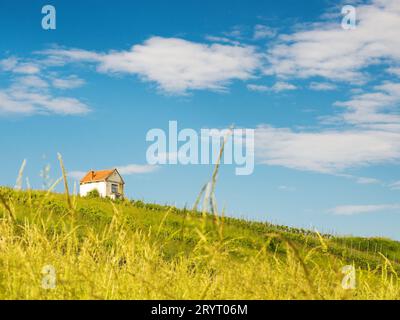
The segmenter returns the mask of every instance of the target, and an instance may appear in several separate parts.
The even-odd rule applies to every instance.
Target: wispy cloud
[[[397,181],[392,183],[388,186],[393,190],[400,190],[400,181]]]
[[[278,92],[295,90],[298,88],[294,85],[286,82],[281,81],[277,82],[272,86],[261,85],[253,84],[248,84],[247,87],[250,91],[262,92],[266,92],[270,91],[278,93]]]
[[[0,90],[0,115],[22,115],[45,114],[72,115],[80,115],[88,113],[90,109],[86,104],[74,98],[66,97],[56,97],[44,92],[36,92],[21,88],[21,89],[10,88],[5,90]]]
[[[223,32],[224,35],[231,38],[238,39],[243,39],[244,37],[244,27],[240,25],[235,25],[237,26],[233,26],[229,31]]]
[[[400,77],[400,67],[391,67],[385,70],[389,73],[397,76]]]
[[[154,172],[159,169],[159,166],[153,165],[144,165],[132,164],[128,164],[130,165],[118,166],[117,167],[118,170],[121,174],[126,175],[143,174],[150,173]]]
[[[36,74],[40,72],[40,68],[39,68],[38,64],[31,62],[25,62],[15,57],[10,57],[0,61],[0,67],[3,71],[7,71],[20,74]]]
[[[53,78],[52,80],[52,84],[55,88],[64,89],[71,89],[79,87],[85,84],[85,81],[77,76],[75,75],[70,76],[65,78]]]
[[[357,177],[356,180],[357,183],[360,184],[367,184],[365,185],[374,184],[380,184],[383,182],[379,180],[380,179],[365,177]]]
[[[325,82],[311,82],[309,87],[311,90],[318,91],[330,91],[338,89],[336,88],[338,87],[334,84]]]
[[[240,45],[240,42],[235,40],[229,39],[231,38],[218,36],[207,35],[205,38],[207,40],[211,42],[223,43],[236,45]]]
[[[391,125],[400,123],[400,117],[397,112],[390,113],[390,111],[397,108],[397,106],[400,102],[400,83],[388,82],[384,82],[384,83],[374,87],[374,91],[372,92],[355,95],[349,101],[341,101],[335,102],[335,106],[344,107],[348,109],[338,117],[343,121],[351,124],[367,126],[371,128],[377,125],[382,128],[382,125]],[[386,127],[390,130],[390,126]]]
[[[0,61],[0,67],[6,76],[8,75],[11,83],[7,88],[0,89],[0,115],[23,115],[46,114],[69,115],[80,115],[87,114],[90,110],[89,106],[85,103],[75,98],[55,95],[51,88],[58,87],[62,87],[66,90],[77,86],[82,80],[76,77],[72,76],[63,81],[62,79],[55,79],[54,75],[39,67],[40,63],[27,62],[21,58],[11,57]]]
[[[272,91],[276,92],[287,91],[296,90],[297,88],[296,86],[287,82],[279,81],[280,82],[276,82],[272,87]]]
[[[384,182],[378,179],[369,177],[357,176],[349,174],[343,173],[336,173],[333,175],[340,177],[346,178],[354,181],[358,184],[365,185],[374,185],[376,184],[385,185]]]
[[[49,84],[43,79],[36,75],[27,75],[29,76],[25,76],[14,79],[14,83],[13,87],[33,88],[39,88],[41,89],[50,87],[49,86]]]
[[[271,90],[272,89],[268,86],[264,85],[253,84],[249,84],[246,86],[250,91],[261,92],[266,92]]]
[[[265,25],[264,25],[259,24],[254,27],[254,31],[253,38],[256,40],[271,38],[276,36],[277,32],[275,29]]]
[[[353,215],[371,213],[375,212],[392,211],[396,210],[396,211],[400,209],[400,204],[383,204],[379,205],[350,205],[340,206],[330,209],[329,212],[335,215]]]

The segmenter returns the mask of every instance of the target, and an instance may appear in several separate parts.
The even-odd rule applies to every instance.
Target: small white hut
[[[122,177],[116,168],[111,170],[90,171],[86,174],[84,178],[80,181],[80,196],[86,196],[90,192],[94,190],[98,191],[101,197],[108,197],[112,199],[119,199],[124,197],[124,187],[125,183]]]

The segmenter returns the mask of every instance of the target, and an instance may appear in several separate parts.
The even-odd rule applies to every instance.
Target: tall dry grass
[[[77,207],[82,199],[65,192],[66,210],[61,213],[47,204],[54,187],[63,180],[68,191],[65,169],[60,156],[63,176],[57,180],[48,192],[40,197],[33,191],[9,191],[0,188],[0,299],[398,299],[400,295],[400,283],[397,274],[390,261],[383,257],[381,265],[373,269],[362,269],[356,266],[357,274],[356,290],[345,290],[342,286],[343,275],[340,269],[349,262],[329,254],[326,241],[321,237],[319,246],[311,248],[302,247],[279,234],[270,234],[261,249],[240,259],[235,258],[236,249],[232,239],[225,238],[223,217],[218,214],[213,198],[213,191],[206,192],[203,203],[211,203],[214,215],[209,215],[204,209],[199,218],[194,211],[188,211],[181,226],[178,226],[165,237],[160,236],[166,232],[165,225],[169,218],[171,208],[166,210],[157,224],[146,227],[135,225],[135,217],[126,212],[123,205],[112,203],[112,217],[109,223],[102,226],[81,221]],[[166,242],[178,239],[184,242],[189,233],[195,241],[190,250],[178,251],[172,256],[166,256]],[[283,254],[271,249],[270,242],[279,237],[286,248]],[[54,288],[47,288],[44,281],[50,276],[48,269],[55,271]],[[211,190],[215,189],[217,172],[213,173]],[[19,193],[28,199],[22,203],[17,200]],[[206,227],[207,220],[212,219],[212,229]]]

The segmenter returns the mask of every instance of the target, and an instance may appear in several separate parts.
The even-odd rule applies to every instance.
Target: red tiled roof
[[[107,179],[112,173],[113,175],[114,170],[102,170],[100,171],[89,171],[85,176],[80,182],[81,184],[84,183],[88,183],[92,182],[103,181]]]

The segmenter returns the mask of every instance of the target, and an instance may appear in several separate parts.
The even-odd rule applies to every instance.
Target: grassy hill
[[[400,251],[400,243],[388,239],[340,238],[304,230],[211,215],[192,211],[128,200],[113,202],[106,199],[93,198],[67,197],[63,194],[35,191],[17,191],[7,188],[0,188],[0,299],[396,299],[400,297],[400,283],[397,276],[399,265],[396,258]],[[355,266],[357,279],[355,290],[345,290],[342,286],[343,277],[342,267],[350,264]],[[54,275],[54,288],[48,290],[49,278]]]

